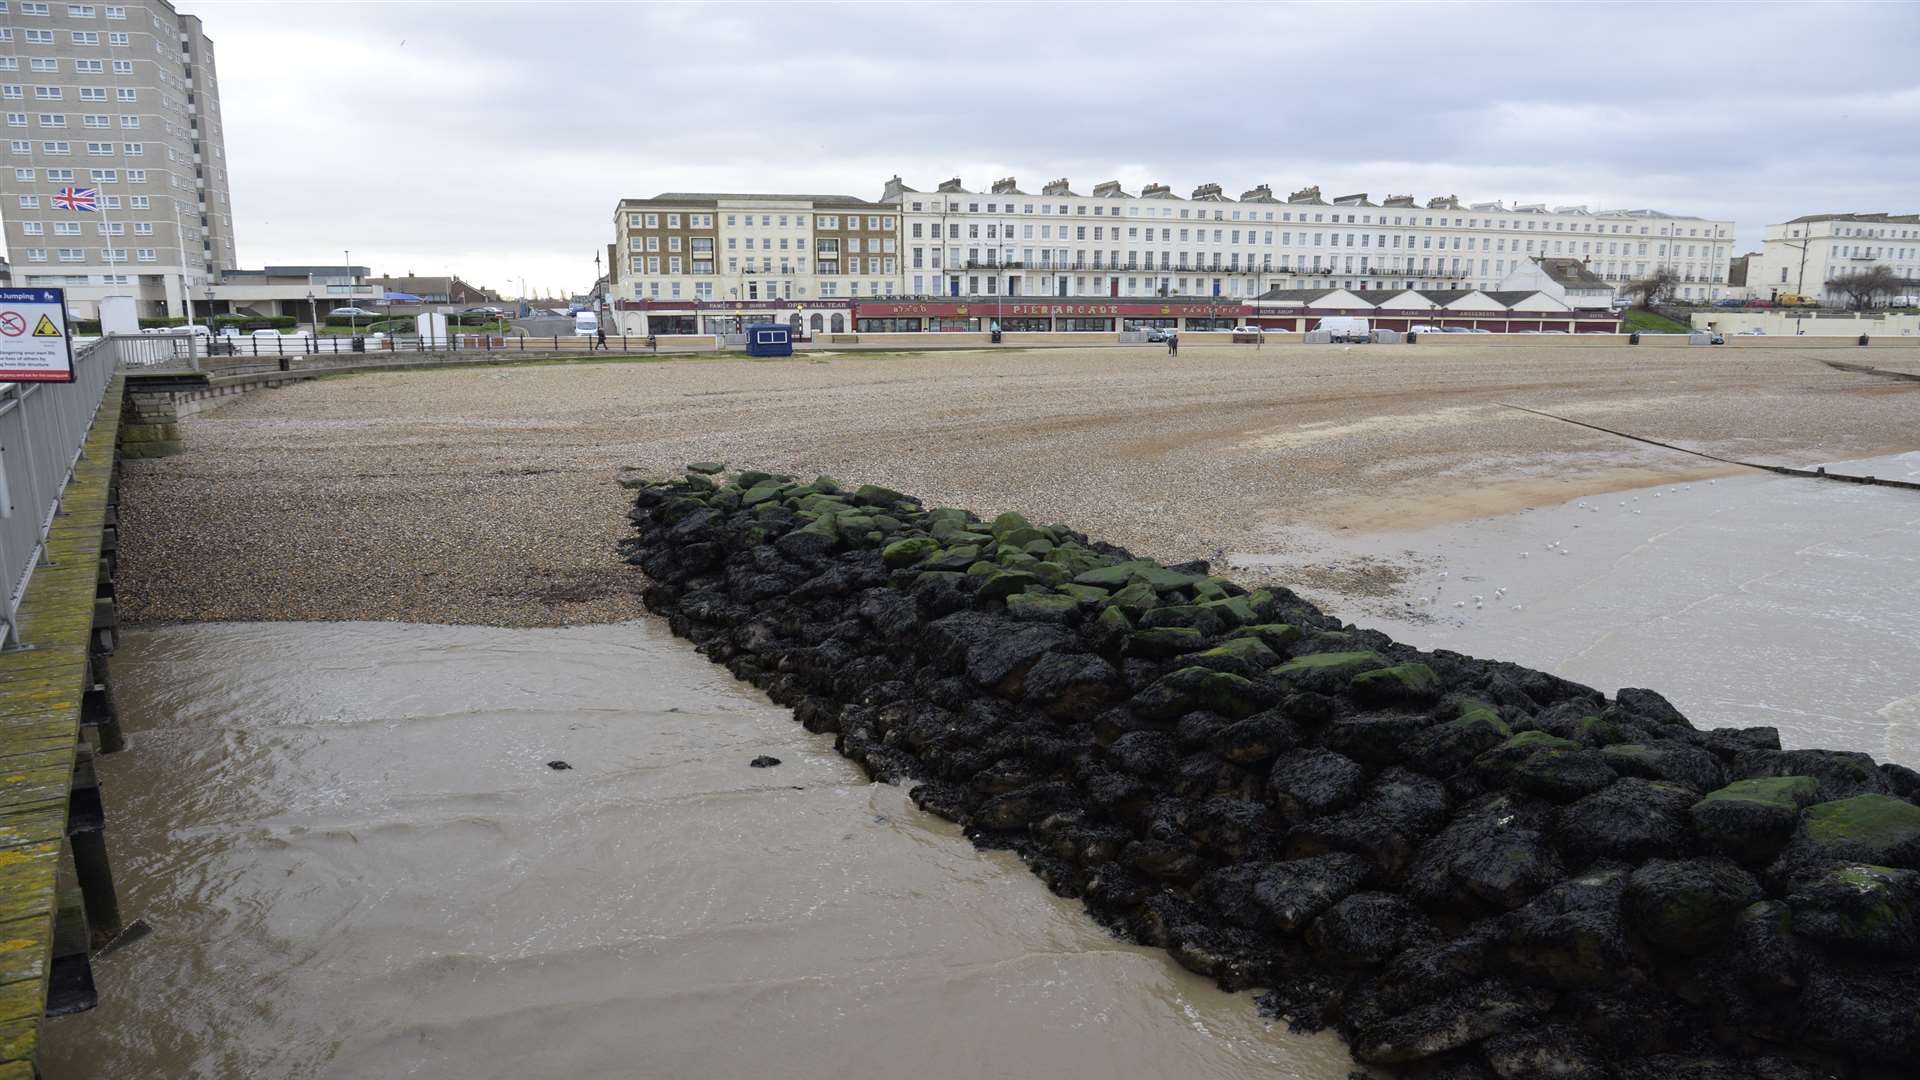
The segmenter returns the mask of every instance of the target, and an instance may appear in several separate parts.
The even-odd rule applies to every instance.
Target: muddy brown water
[[[917,811],[900,788],[874,784],[779,709],[649,621],[539,631],[385,623],[267,623],[170,627],[128,633],[114,664],[130,751],[102,759],[112,853],[126,917],[146,919],[155,932],[97,961],[101,1007],[51,1023],[44,1061],[48,1078],[523,1077],[1254,1077],[1340,1080],[1352,1062],[1333,1036],[1298,1037],[1260,1019],[1248,994],[1226,995],[1154,950],[1120,944],[1006,854],[977,852],[952,825]],[[784,759],[777,769],[748,768],[760,753]]]

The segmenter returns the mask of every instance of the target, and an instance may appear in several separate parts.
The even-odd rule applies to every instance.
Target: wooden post
[[[76,752],[73,786],[69,798],[68,837],[88,925],[96,948],[121,930],[121,919],[105,841],[104,812],[91,750],[82,745]]]

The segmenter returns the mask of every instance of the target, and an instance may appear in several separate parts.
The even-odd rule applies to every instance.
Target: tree
[[[1678,273],[1672,269],[1662,267],[1649,277],[1630,283],[1625,291],[1633,298],[1634,306],[1645,309],[1651,309],[1656,305],[1671,300],[1675,293],[1679,279]]]
[[[1872,306],[1873,298],[1880,294],[1891,294],[1899,291],[1905,284],[1905,280],[1889,266],[1881,264],[1848,273],[1840,274],[1826,283],[1829,288],[1844,292],[1851,298],[1851,306],[1858,309]]]

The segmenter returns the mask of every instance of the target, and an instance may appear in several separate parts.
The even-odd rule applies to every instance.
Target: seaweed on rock
[[[1056,894],[1079,897],[1100,923],[1234,989],[1263,988],[1262,1008],[1304,1029],[1335,1026],[1367,1066],[1411,1077],[1889,1077],[1908,1075],[1920,1052],[1920,775],[1853,753],[1782,749],[1772,729],[1699,731],[1653,690],[1625,689],[1614,696],[1508,663],[1417,650],[1331,619],[1285,588],[1249,591],[1198,561],[1165,567],[1061,526],[933,508],[893,490],[749,472],[726,479],[704,464],[675,481],[622,480],[636,495],[626,553],[650,578],[645,601],[678,634],[770,696],[879,780],[909,784],[917,806],[958,823],[978,845],[1017,851]]]

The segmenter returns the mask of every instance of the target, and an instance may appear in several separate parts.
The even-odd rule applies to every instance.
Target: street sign
[[[64,290],[59,288],[26,288],[22,289],[0,289],[0,381],[31,381],[70,382],[74,380],[71,341],[66,325]]]

